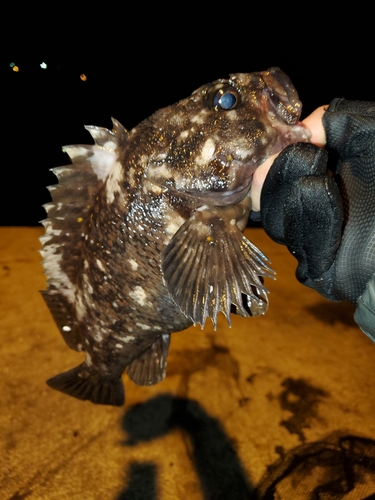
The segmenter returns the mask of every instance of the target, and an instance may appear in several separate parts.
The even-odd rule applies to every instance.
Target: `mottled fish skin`
[[[60,183],[50,187],[52,202],[45,206],[48,216],[43,222],[46,229],[41,250],[48,287],[42,294],[68,346],[86,354],[82,364],[47,381],[50,386],[75,397],[101,404],[123,405],[124,389],[121,377],[124,369],[135,383],[142,385],[156,384],[165,377],[170,334],[198,322],[203,327],[208,316],[215,325],[220,311],[226,316],[229,324],[231,308],[243,316],[265,314],[268,303],[263,276],[274,277],[265,257],[243,234],[251,208],[249,192],[254,170],[268,157],[293,142],[309,141],[309,133],[300,123],[301,103],[289,78],[277,67],[267,71],[247,74],[239,73],[203,86],[186,99],[158,111],[128,132],[114,119],[112,131],[98,127],[86,127],[96,144],[64,147],[73,164],[53,169]]]

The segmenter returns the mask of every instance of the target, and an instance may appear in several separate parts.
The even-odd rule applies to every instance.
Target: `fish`
[[[59,182],[48,187],[52,200],[44,206],[48,217],[41,221],[45,228],[41,251],[47,286],[41,293],[67,346],[85,355],[83,363],[46,381],[50,387],[76,398],[97,404],[121,406],[125,403],[123,372],[137,385],[153,385],[165,379],[171,334],[197,324],[203,329],[208,317],[216,329],[218,316],[222,312],[230,326],[232,313],[246,317],[264,314],[268,306],[268,291],[264,284],[265,277],[275,277],[267,257],[243,235],[251,209],[250,190],[254,171],[268,157],[294,142],[309,142],[310,133],[300,121],[302,106],[296,90],[288,76],[276,66],[265,71],[233,74],[200,87],[185,99],[157,111],[129,131],[112,117],[113,130],[95,126],[85,126],[95,143],[66,146],[62,149],[70,156],[70,164],[51,169]]]

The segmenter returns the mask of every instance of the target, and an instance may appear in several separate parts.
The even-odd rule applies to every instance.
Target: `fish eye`
[[[214,106],[218,108],[218,109],[229,110],[233,109],[237,105],[238,99],[237,93],[231,88],[229,89],[220,89],[215,95],[213,100]]]
[[[223,110],[225,111],[234,109],[238,105],[240,101],[239,93],[233,86],[226,84],[219,83],[214,86],[207,94],[208,104],[213,108],[217,110]]]

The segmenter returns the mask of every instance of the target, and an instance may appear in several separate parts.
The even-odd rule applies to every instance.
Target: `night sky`
[[[203,84],[219,78],[227,78],[230,73],[264,70],[271,66],[278,66],[288,74],[296,87],[303,104],[303,118],[319,105],[341,96],[350,99],[375,100],[375,78],[373,70],[366,72],[366,59],[373,58],[373,48],[365,42],[368,31],[364,29],[360,39],[348,36],[347,30],[338,26],[334,32],[322,23],[320,28],[328,33],[324,37],[318,32],[321,45],[317,47],[317,40],[302,36],[294,26],[253,30],[254,26],[243,19],[233,26],[233,21],[213,12],[213,21],[208,22],[198,15],[193,24],[182,27],[177,23],[174,29],[154,23],[150,12],[147,24],[137,18],[111,29],[101,32],[86,32],[77,37],[77,24],[66,25],[61,33],[49,25],[36,49],[31,38],[23,37],[24,43],[9,43],[1,61],[2,103],[5,138],[1,155],[2,187],[0,202],[0,225],[37,225],[46,215],[41,205],[51,200],[45,186],[56,182],[55,176],[48,169],[67,163],[67,156],[60,150],[63,145],[93,142],[83,125],[96,125],[111,128],[111,115],[119,120],[128,130],[158,109],[184,98]],[[57,50],[54,45],[62,33],[65,43]],[[12,62],[20,68],[17,73],[9,66]],[[43,61],[47,64],[46,70],[39,67]],[[86,74],[87,81],[80,80],[81,74]]]

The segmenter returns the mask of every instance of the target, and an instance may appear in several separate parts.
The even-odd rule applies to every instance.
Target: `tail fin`
[[[124,387],[122,379],[108,379],[89,372],[83,363],[77,367],[49,379],[46,383],[52,388],[60,391],[64,393],[82,400],[88,400],[96,404],[119,406],[123,405],[125,400]]]

